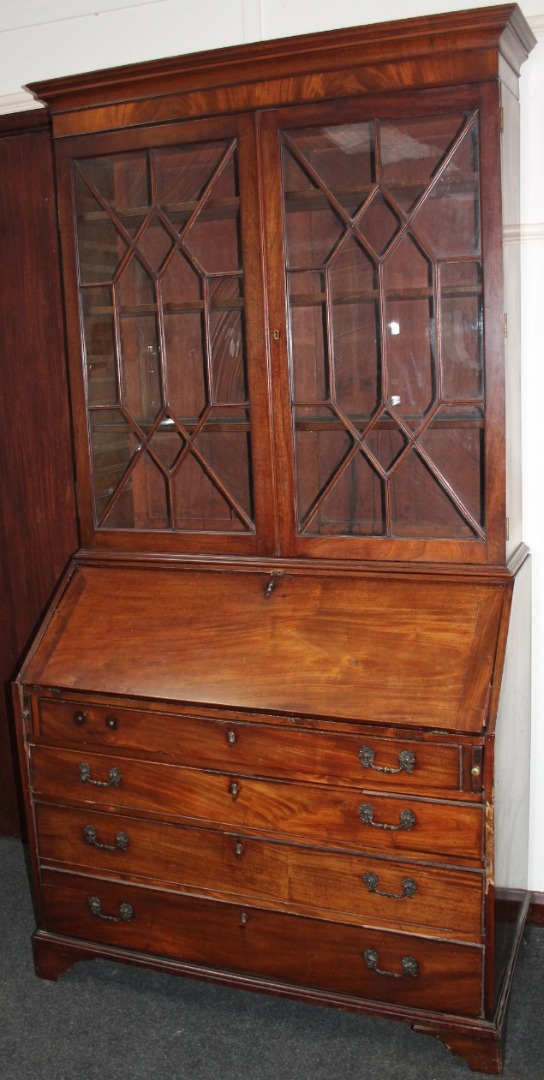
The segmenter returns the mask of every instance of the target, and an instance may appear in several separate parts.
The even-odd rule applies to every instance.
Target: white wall
[[[492,0],[385,0],[377,7],[374,0],[0,0],[0,114],[37,105],[23,88],[30,82],[109,66],[269,38],[366,23],[490,5]],[[544,893],[544,846],[539,839],[544,833],[544,772],[544,498],[540,497],[543,480],[539,459],[544,447],[544,430],[540,404],[544,399],[543,333],[540,321],[544,300],[544,0],[521,0],[521,6],[539,41],[524,68],[521,81],[522,125],[522,205],[521,226],[523,342],[524,536],[533,553],[533,701],[530,888]]]

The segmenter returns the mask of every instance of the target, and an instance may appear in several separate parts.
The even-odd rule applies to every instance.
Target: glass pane
[[[429,536],[436,538],[452,538],[462,540],[473,540],[476,534],[448,492],[416,452],[412,449],[402,461],[390,479],[390,493],[392,528],[392,535],[400,537],[425,538]]]
[[[165,418],[157,427],[149,442],[149,454],[166,475],[174,469],[182,451],[186,445],[186,441],[178,430],[173,419]]]
[[[91,436],[92,466],[96,513],[99,521],[134,457],[139,446],[138,440],[120,410],[101,410],[91,412]],[[123,527],[131,527],[133,523],[133,505],[131,492],[127,492],[119,501],[118,515],[125,523]]]
[[[351,459],[330,488],[326,490],[316,512],[310,512],[302,522],[302,531],[307,535],[328,535],[379,536],[384,534],[384,508],[383,485],[378,475],[364,456],[358,451]],[[318,451],[325,457],[327,448],[319,444]]]
[[[190,452],[184,459],[174,479],[173,485],[174,497],[174,524],[177,529],[199,531],[204,530],[236,532],[245,531],[246,526],[210,475],[204,464]],[[210,436],[200,439],[200,448],[206,456],[206,462],[214,456],[214,445]]]
[[[346,457],[353,446],[353,437],[341,423],[333,410],[317,406],[311,406],[295,408],[296,449],[298,489],[298,501],[300,520],[304,521],[318,499],[326,488],[333,483]]]
[[[326,351],[326,315],[324,305],[318,304],[311,306],[291,304],[291,325],[294,391],[294,400],[299,402],[324,401],[329,395],[328,357]]]
[[[213,180],[230,146],[228,141],[216,143],[202,143],[153,151],[151,158],[154,171],[156,190],[155,200],[165,214],[179,230],[195,209]],[[210,206],[219,199],[237,199],[237,182],[235,168],[232,162],[224,177],[217,177],[214,185],[213,200],[210,196]]]
[[[371,202],[358,221],[358,233],[371,248],[375,252],[379,255],[383,254],[399,231],[400,221],[385,198],[378,193],[373,198]]]
[[[124,312],[131,312],[140,308],[156,309],[156,296],[153,278],[138,257],[132,256],[124,265],[121,271],[117,276],[117,283],[116,287],[120,310]]]
[[[77,171],[74,178],[77,214],[77,229],[79,272],[81,284],[89,284],[111,282],[122,259],[126,254],[128,247],[116,225]]]
[[[379,399],[379,381],[380,363],[378,355],[379,341],[379,312],[377,302],[377,267],[353,236],[348,236],[333,260],[329,273],[331,304],[331,323],[334,365],[334,382],[333,391],[337,404],[351,417],[369,417]]]
[[[450,400],[474,399],[481,400],[483,395],[483,343],[482,339],[483,321],[483,298],[481,262],[465,262],[445,263],[440,267],[443,386],[443,397]]]
[[[203,203],[196,217],[184,232],[184,248],[200,270],[201,267],[206,274],[236,272],[241,268],[241,250],[238,200],[236,196],[236,157],[231,154],[223,158],[221,171],[217,174],[210,189],[209,195]]]
[[[330,280],[331,294],[334,301],[369,299],[377,295],[377,266],[365,249],[355,236],[348,234],[332,259],[330,267]]]
[[[437,258],[449,258],[453,256],[476,255],[480,254],[480,234],[477,127],[473,125],[464,136],[453,156],[416,216],[414,221],[426,247]]]
[[[171,233],[166,230],[162,223],[156,215],[152,215],[140,232],[138,238],[138,252],[145,260],[144,264],[150,273],[157,273],[163,265],[167,257],[171,252],[175,242]]]
[[[344,233],[342,222],[328,203],[322,199],[299,206],[300,199],[288,201],[286,207],[287,212],[286,221],[287,258],[289,269],[318,269],[325,266]]]
[[[364,201],[374,180],[374,128],[371,122],[350,124],[300,130],[290,135],[289,142],[291,153],[309,175],[317,173],[322,184],[350,207],[351,217]],[[286,178],[286,189],[290,190],[293,179],[293,165],[289,163]]]
[[[235,511],[240,510],[250,519],[252,515],[250,472],[249,468],[250,454],[250,439],[249,414],[247,409],[239,408],[216,407],[211,410],[201,432],[195,439],[193,445],[210,469],[210,474],[215,481],[218,490],[222,490],[227,498],[230,506]],[[237,527],[233,521],[232,528]]]
[[[141,222],[150,204],[149,179],[146,155],[140,152],[84,159],[77,162],[77,170],[89,188],[95,190],[98,196],[113,209],[128,231],[132,232],[136,231],[137,223]]]
[[[142,429],[150,426],[162,407],[161,392],[161,379],[158,332],[156,317],[125,317],[121,319],[121,347],[123,382],[123,399],[127,410]]]
[[[168,397],[170,408],[183,425],[194,424],[208,402],[209,396],[207,381],[205,337],[205,327],[202,313],[182,313],[165,315],[164,325],[166,352],[168,359]]]
[[[458,115],[437,116],[380,122],[379,128],[380,153],[383,182],[389,194],[406,215],[410,212],[429,185],[437,170],[462,128],[465,119]]]
[[[193,304],[198,308],[203,307],[203,294],[204,278],[193,265],[183,252],[176,250],[162,273],[160,277],[160,286],[164,308]]]
[[[359,451],[349,464],[323,502],[319,517],[313,520],[305,532],[312,533],[327,533],[332,535],[375,536],[384,535],[384,506],[383,485],[379,477],[363,455]]]
[[[334,304],[332,311],[332,326],[334,345],[334,382],[336,403],[349,418],[358,424],[363,424],[369,420],[380,398],[380,362],[378,354],[379,311],[376,302],[354,303],[348,304]]]
[[[407,446],[408,438],[398,426],[389,412],[384,410],[372,428],[365,433],[364,445],[371,453],[383,472],[389,472]]]
[[[104,527],[117,529],[128,528],[143,530],[163,530],[169,528],[169,518],[167,500],[167,482],[161,470],[146,451],[139,455],[129,476],[122,487],[118,497],[104,519]],[[132,513],[128,522],[125,505],[131,505]]]
[[[426,429],[419,442],[447,484],[451,486],[463,507],[479,526],[484,524],[484,511],[482,495],[483,456],[483,427],[482,410],[477,407],[462,407],[440,409]]]
[[[210,322],[211,356],[212,363],[211,382],[211,400],[216,403],[244,403],[247,398],[245,371],[245,362],[244,335],[242,313],[238,310],[211,311]]]
[[[79,266],[87,366],[87,387],[89,406],[119,406],[118,410],[96,410],[91,419],[96,515],[101,528],[253,531],[250,445],[236,141],[228,140],[88,158],[74,165],[74,186],[78,215]]]
[[[110,288],[100,289],[92,288],[83,290],[82,299],[85,352],[89,405],[119,405],[115,347],[115,327],[113,315],[113,302]]]
[[[434,316],[432,300],[398,300],[387,303],[387,356],[389,396],[388,404],[393,407],[411,429],[417,430],[423,418],[434,402],[436,384],[434,364]]]

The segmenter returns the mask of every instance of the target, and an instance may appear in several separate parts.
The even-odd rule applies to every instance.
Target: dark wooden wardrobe
[[[50,122],[46,109],[0,117],[0,743],[0,834],[20,835],[21,822],[14,752],[10,683],[47,604],[58,579],[77,546],[77,537],[60,272],[57,217]]]

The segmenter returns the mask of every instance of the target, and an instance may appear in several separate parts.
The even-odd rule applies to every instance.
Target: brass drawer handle
[[[402,958],[401,963],[402,971],[398,973],[379,968],[379,954],[374,950],[370,949],[366,949],[364,953],[364,958],[367,968],[387,977],[398,979],[407,976],[416,978],[419,973],[418,963],[414,958],[409,956]]]
[[[399,825],[393,825],[385,823],[378,823],[373,821],[374,810],[371,804],[362,804],[359,808],[360,819],[363,824],[367,824],[380,829],[395,831],[403,830],[410,831],[416,822],[416,816],[413,810],[409,809],[403,810],[400,814],[400,821]]]
[[[382,766],[378,766],[374,764],[375,752],[371,747],[364,746],[359,749],[359,756],[361,763],[364,768],[369,768],[382,773],[391,774],[397,774],[403,772],[411,773],[416,765],[416,758],[414,753],[410,750],[402,750],[398,756],[399,768],[393,768]]]
[[[404,877],[401,884],[402,890],[401,894],[380,890],[378,887],[378,874],[368,871],[363,874],[363,880],[368,889],[369,893],[374,893],[380,896],[393,899],[399,899],[409,898],[413,896],[417,890],[417,882],[412,878],[408,877]]]
[[[83,829],[83,836],[86,843],[99,849],[109,851],[113,851],[117,850],[126,851],[129,845],[129,836],[125,833],[121,831],[116,833],[115,838],[115,844],[109,844],[97,841],[97,830],[91,825],[86,825]]]
[[[119,915],[115,916],[104,914],[101,910],[101,900],[96,897],[88,897],[88,903],[92,915],[107,921],[116,922],[130,922],[133,918],[133,908],[129,903],[123,902],[119,905]]]
[[[79,777],[82,782],[87,782],[95,786],[104,788],[109,787],[119,787],[122,779],[122,773],[120,769],[115,767],[109,770],[107,781],[96,780],[91,778],[91,767],[86,763],[80,763],[79,768]]]

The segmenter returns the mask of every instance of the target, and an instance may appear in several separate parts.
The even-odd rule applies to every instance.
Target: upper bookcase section
[[[55,137],[241,110],[267,108],[295,102],[322,100],[486,81],[499,77],[514,86],[522,64],[536,41],[517,4],[504,5],[313,34],[181,56],[30,84],[29,89],[51,109]]]
[[[33,86],[53,117],[81,537],[83,547],[178,554],[505,565],[509,517],[516,548],[521,540],[520,513],[510,494],[519,490],[520,413],[508,392],[519,362],[516,326],[509,328],[508,381],[505,375],[505,279],[513,296],[518,273],[503,266],[504,209],[517,202],[518,74],[534,39],[517,6],[506,6],[324,33],[132,66]]]

